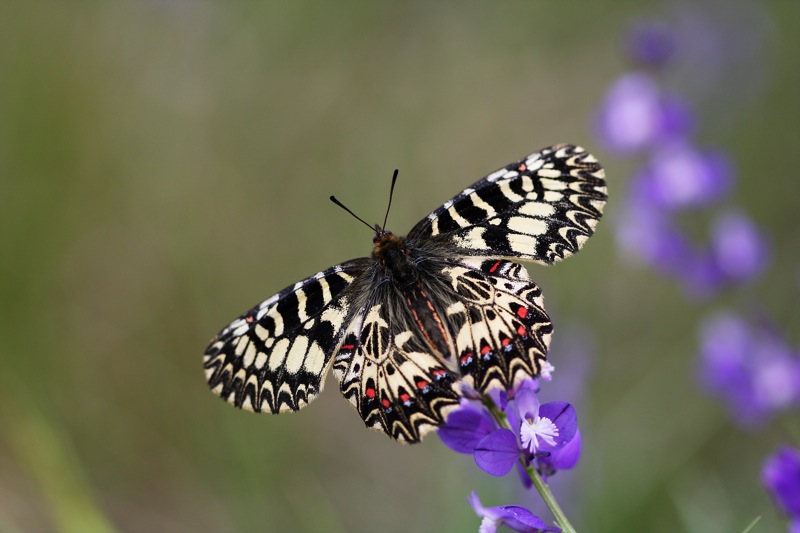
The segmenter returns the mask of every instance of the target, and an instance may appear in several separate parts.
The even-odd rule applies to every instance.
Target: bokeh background
[[[401,446],[366,428],[330,380],[322,397],[298,414],[272,416],[239,412],[209,393],[202,375],[202,352],[211,336],[246,309],[299,279],[343,260],[369,254],[373,234],[327,200],[332,193],[370,222],[382,219],[392,170],[401,169],[388,227],[399,234],[471,182],[502,165],[556,141],[586,145],[606,164],[610,190],[608,216],[611,221],[634,164],[604,152],[592,125],[608,85],[627,68],[620,44],[632,20],[675,14],[675,7],[656,2],[212,2],[123,0],[111,2],[4,2],[0,8],[0,532],[262,532],[477,531],[479,521],[465,501],[474,488],[487,505],[517,503],[537,508],[538,495],[517,490],[517,479],[491,479],[432,436],[419,446]],[[581,532],[742,531],[755,516],[764,516],[754,532],[783,531],[785,524],[759,483],[760,461],[787,437],[776,425],[745,432],[696,383],[697,322],[716,304],[690,304],[675,284],[618,253],[612,223],[605,221],[581,254],[554,268],[530,267],[531,275],[542,286],[557,329],[552,362],[565,361],[561,391],[558,371],[547,393],[577,404],[585,451],[579,468],[553,478],[567,513]],[[728,61],[688,71],[681,81],[704,117],[698,136],[729,151],[738,170],[735,200],[769,233],[775,251],[770,274],[740,295],[723,296],[722,303],[759,303],[798,344],[799,172],[800,3],[776,0],[760,3],[734,1],[681,4],[703,40],[703,24],[720,25],[746,45],[719,48]]]

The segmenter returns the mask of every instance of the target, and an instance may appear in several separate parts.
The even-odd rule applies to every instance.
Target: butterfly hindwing
[[[543,307],[543,298],[537,285],[530,280],[527,272],[522,265],[506,260],[479,258],[463,258],[452,266],[445,268],[443,273],[450,278],[457,296],[447,310],[447,321],[452,329],[458,364],[464,380],[482,393],[494,388],[509,389],[527,377],[540,375],[544,365],[552,331],[552,325]]]
[[[214,392],[235,406],[252,411],[266,411],[274,413],[299,410],[315,398],[323,388],[323,380],[350,308],[352,289],[372,262],[366,258],[349,261],[328,269],[296,283],[251,309],[222,330],[210,343],[205,352],[204,366],[208,383]]]
[[[557,145],[533,154],[519,161],[506,166],[480,180],[440,207],[417,224],[408,235],[409,242],[433,241],[450,246],[455,254],[494,257],[516,257],[549,265],[577,252],[592,233],[602,213],[606,198],[604,171],[595,158],[582,148],[569,145]]]
[[[405,329],[406,320],[397,320],[397,313],[407,312],[402,308],[392,308],[394,295],[388,293],[382,302],[369,305],[364,314],[354,319],[343,338],[333,366],[343,394],[357,410],[368,427],[383,431],[396,440],[413,443],[419,441],[424,434],[442,424],[448,412],[458,406],[458,395],[455,388],[456,375],[431,349],[420,349],[423,345],[418,342],[419,332]]]

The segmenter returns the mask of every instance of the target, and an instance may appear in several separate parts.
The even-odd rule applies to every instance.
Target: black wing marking
[[[495,257],[517,257],[550,265],[577,252],[592,233],[601,215],[607,196],[603,169],[595,159],[582,148],[569,145],[557,145],[533,154],[519,161],[506,166],[480,180],[437,209],[417,224],[407,236],[410,243],[430,241],[453,248],[453,254]]]
[[[464,380],[482,393],[494,388],[508,390],[526,378],[540,375],[544,366],[553,328],[543,305],[543,297],[537,285],[531,281],[525,268],[520,264],[500,259],[465,258],[444,269],[444,274],[450,278],[458,298],[447,308],[448,323],[452,329],[458,365]]]
[[[368,427],[384,432],[396,440],[411,443],[418,442],[426,433],[442,424],[448,413],[458,405],[459,396],[456,390],[458,376],[443,363],[434,351],[421,349],[419,332],[407,328],[407,321],[397,319],[398,314],[407,312],[389,299],[383,303],[369,304],[362,316],[354,318],[344,336],[334,363],[334,373],[339,381],[342,393],[357,410]]]
[[[334,350],[343,331],[352,299],[350,295],[372,263],[368,258],[352,260],[330,268],[296,283],[251,309],[222,330],[210,343],[205,352],[204,365],[207,380],[213,392],[237,407],[253,411],[268,411],[274,413],[299,410],[313,400],[321,392]]]

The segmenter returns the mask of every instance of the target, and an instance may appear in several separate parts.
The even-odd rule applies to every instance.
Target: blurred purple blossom
[[[643,73],[630,73],[617,80],[609,90],[599,112],[597,127],[600,139],[611,150],[621,154],[629,154],[649,148],[658,141],[685,136],[692,130],[692,119],[688,109],[688,105],[676,96],[666,93],[659,85],[653,77]]]
[[[763,423],[772,413],[800,403],[800,358],[778,335],[764,327],[753,326],[737,315],[721,312],[707,320],[701,327],[700,380],[710,393],[720,396],[726,402],[735,421],[744,427]]]
[[[508,505],[493,507],[484,507],[474,490],[468,500],[476,514],[483,519],[479,529],[479,533],[495,533],[501,524],[514,531],[522,533],[561,532],[560,528],[548,526],[546,522],[524,507],[513,505]]]
[[[728,280],[739,282],[746,282],[759,276],[765,268],[769,257],[769,247],[765,236],[747,215],[740,211],[731,210],[723,213],[717,217],[713,224],[711,249],[718,269]]]
[[[783,446],[765,462],[762,471],[762,484],[768,489],[781,510],[790,517],[790,533],[795,533],[800,530],[800,450],[787,446]]]
[[[653,149],[647,167],[633,180],[634,200],[655,207],[669,210],[708,205],[724,197],[730,189],[733,180],[731,167],[726,157],[720,152],[699,150],[685,140],[675,140],[661,143]]]
[[[664,275],[680,282],[687,297],[694,300],[706,298],[719,289],[725,281],[710,253],[703,250],[690,241],[678,228],[674,221],[664,212],[646,205],[628,205],[617,219],[617,238],[619,246],[629,257],[640,261]]]
[[[676,53],[688,35],[679,18],[673,25],[656,21],[639,22],[633,26],[626,42],[627,55],[637,69],[622,75],[610,87],[598,113],[597,130],[599,139],[608,149],[621,154],[642,156],[642,164],[631,180],[626,201],[617,220],[617,237],[621,249],[666,276],[679,282],[690,300],[706,299],[724,287],[751,281],[763,273],[769,258],[769,248],[765,238],[754,222],[741,212],[729,211],[717,216],[710,229],[711,236],[704,240],[690,239],[679,219],[685,212],[715,205],[728,196],[733,187],[734,169],[729,157],[721,151],[699,148],[692,135],[697,117],[684,98],[666,87],[665,77],[688,59]]]
[[[674,32],[670,26],[660,21],[639,21],[632,26],[626,39],[625,50],[627,56],[632,63],[648,67],[661,67],[670,61],[674,57],[676,45]]]

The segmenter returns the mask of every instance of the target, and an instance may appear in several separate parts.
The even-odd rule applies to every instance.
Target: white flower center
[[[539,439],[551,446],[555,445],[559,432],[557,426],[549,418],[537,416],[533,418],[524,418],[520,432],[520,436],[522,444],[530,453],[536,453],[540,445]]]
[[[479,528],[479,533],[496,533],[499,522],[491,519],[487,517],[483,517],[482,521]]]

